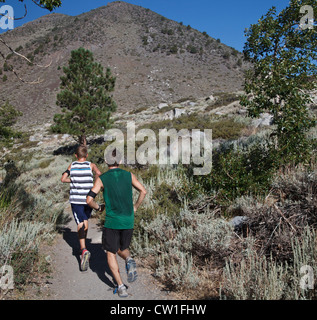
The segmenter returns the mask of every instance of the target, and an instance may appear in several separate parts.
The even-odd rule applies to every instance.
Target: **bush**
[[[161,32],[164,34],[171,35],[175,34],[174,33],[173,29],[169,29],[166,27],[161,30]]]
[[[20,52],[23,48],[23,46],[21,45],[15,49],[16,52]]]
[[[198,49],[193,45],[188,45],[187,47],[187,51],[191,53],[192,54],[196,54],[198,51]]]
[[[4,62],[3,67],[3,71],[6,71],[4,72],[9,71],[9,67],[7,63],[8,62]]]
[[[218,99],[204,110],[208,111],[212,110],[218,107],[225,106],[229,105],[229,104],[234,102],[238,100],[239,99],[237,95],[233,93],[229,93],[221,92],[220,93],[216,93],[215,95],[217,98]]]
[[[240,300],[278,300],[282,298],[285,290],[287,274],[287,270],[281,265],[276,264],[272,259],[268,259],[264,256],[257,256],[253,250],[238,265],[228,260],[224,269],[224,280],[223,287],[226,295],[220,297]]]
[[[193,260],[192,256],[176,249],[172,248],[170,253],[163,253],[158,259],[158,265],[154,274],[159,277],[164,281],[174,288],[185,286],[189,288],[195,288],[199,285],[200,281],[199,275],[195,269],[193,265]],[[171,256],[173,257],[171,260]]]
[[[199,176],[196,178],[202,186],[206,193],[211,192],[217,193],[217,198],[215,201],[219,204],[227,206],[236,198],[246,195],[265,195],[271,187],[272,179],[278,166],[273,147],[258,143],[249,148],[234,150],[233,145],[223,151],[221,148],[213,151],[213,167],[210,175],[206,176]]]
[[[23,158],[20,162],[21,166],[17,167],[14,162],[10,162],[5,165],[6,175],[0,187],[0,266],[6,264],[12,266],[14,270],[14,283],[17,290],[23,289],[24,285],[39,272],[38,268],[41,264],[40,259],[39,245],[46,240],[51,240],[56,229],[68,221],[68,217],[64,216],[64,206],[63,199],[60,198],[61,188],[59,183],[61,170],[60,165],[65,171],[65,161],[60,161],[60,156],[53,159],[36,159],[32,158],[27,161]]]
[[[317,208],[316,197],[317,187],[316,171],[312,172],[304,168],[298,168],[285,173],[280,173],[272,182],[271,197],[267,198],[267,202],[260,206],[258,205],[241,206],[242,214],[248,216],[248,223],[251,234],[260,240],[259,245],[263,254],[267,255],[272,254],[274,258],[280,261],[287,261],[292,259],[292,247],[291,242],[294,236],[300,236],[306,226],[314,226],[317,222],[316,212]]]
[[[147,195],[135,218],[135,228],[136,232],[144,232],[143,224],[150,222],[159,215],[164,214],[168,216],[172,216],[179,213],[179,209],[182,204],[182,201],[187,198],[191,198],[197,187],[192,181],[192,179],[188,178],[182,168],[172,169],[167,167],[163,169],[152,165],[149,169],[143,170],[132,170],[137,177],[142,181],[145,186],[147,191]],[[137,193],[134,193],[135,201],[137,197]]]
[[[147,45],[148,43],[148,38],[146,35],[142,37],[142,41],[143,45]]]
[[[186,202],[186,195],[192,199],[198,199],[197,193],[193,194],[187,190],[187,186],[192,185],[184,170],[179,167],[178,169],[170,169],[158,170],[158,178],[152,178],[144,183],[148,193],[144,205],[140,209],[141,220],[135,222],[138,226],[132,244],[132,250],[140,256],[154,255],[155,260],[154,264],[155,274],[159,277],[168,285],[176,289],[180,286],[186,286],[188,290],[193,290],[200,282],[201,287],[203,279],[199,276],[200,266],[204,265],[207,260],[223,260],[228,253],[228,248],[232,234],[232,228],[225,220],[215,217],[208,207],[202,204],[206,200],[205,196],[201,196],[198,201]],[[141,210],[148,210],[152,215],[150,219],[146,218]],[[202,214],[198,207],[203,210]]]
[[[230,58],[230,54],[227,50],[223,55],[223,57],[226,61],[227,60]]]
[[[215,260],[216,257],[222,259],[229,253],[229,245],[232,235],[232,228],[227,222],[219,218],[215,218],[214,214],[210,212],[205,212],[202,214],[188,210],[186,207],[178,213],[176,212],[172,215],[161,214],[148,223],[144,224],[144,230],[143,239],[147,239],[141,247],[140,242],[135,247],[135,241],[133,247],[137,250],[139,254],[145,253],[147,254],[151,253],[155,255],[155,272],[165,283],[174,288],[185,285],[189,289],[193,289],[200,283],[201,288],[203,285],[202,280],[199,276],[199,266],[205,264],[207,260]],[[139,235],[139,241],[142,236]]]
[[[236,122],[231,118],[220,118],[220,119],[209,117],[203,116],[196,113],[193,113],[189,115],[183,115],[178,118],[171,120],[166,120],[155,122],[141,126],[141,128],[147,128],[152,129],[155,133],[158,138],[159,130],[164,128],[168,130],[173,128],[179,131],[182,129],[186,129],[190,130],[199,128],[201,130],[207,129],[211,129],[214,131],[212,133],[213,139],[236,139],[241,136],[242,132],[246,125]]]
[[[32,268],[34,263],[37,259],[38,253],[38,245],[52,230],[52,225],[40,222],[24,222],[26,221],[19,222],[16,220],[12,220],[12,222],[5,225],[1,231],[0,238],[0,265],[8,264],[12,266],[14,270],[14,283],[18,288],[22,285],[24,285],[32,274]]]
[[[170,52],[173,54],[177,54],[178,53],[178,49],[177,45],[173,45],[170,49]]]
[[[301,288],[300,283],[303,276],[300,269],[304,266],[309,266],[316,276],[317,259],[316,250],[316,233],[311,227],[306,227],[301,235],[291,239],[292,253],[292,258],[291,263],[284,262],[280,263],[275,260],[271,256],[268,258],[257,253],[254,246],[249,247],[247,254],[239,263],[227,260],[223,273],[223,282],[222,289],[220,294],[221,298],[226,298],[242,300],[279,300],[284,299],[289,300],[316,299],[316,284],[313,289],[307,290]]]
[[[300,290],[299,281],[304,275],[300,273],[302,265],[307,265],[316,270],[316,234],[312,227],[316,225],[316,167],[288,167],[278,171],[279,162],[275,155],[275,149],[263,140],[264,134],[259,134],[248,139],[230,143],[226,143],[217,150],[215,155],[213,171],[210,177],[192,178],[192,166],[163,167],[150,167],[150,170],[138,170],[136,175],[141,178],[148,192],[147,196],[135,219],[135,233],[131,247],[134,253],[145,260],[155,270],[155,274],[171,289],[180,290],[185,294],[197,296],[197,285],[200,289],[198,298],[247,299],[312,299],[316,297],[315,290]],[[223,217],[222,212],[229,217],[240,215],[247,217],[241,233],[238,229],[233,230],[232,224]]]

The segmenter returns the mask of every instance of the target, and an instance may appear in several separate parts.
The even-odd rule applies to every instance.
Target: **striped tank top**
[[[70,175],[70,181],[71,179],[70,188],[70,195],[69,199],[70,203],[77,204],[86,204],[86,197],[88,193],[93,186],[93,175],[92,170],[90,166],[91,163],[87,161],[82,162],[76,161],[71,164]]]

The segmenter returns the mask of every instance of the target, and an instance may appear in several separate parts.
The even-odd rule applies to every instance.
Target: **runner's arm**
[[[140,192],[137,201],[134,206],[134,211],[135,213],[143,201],[147,193],[146,189],[144,187],[137,179],[133,173],[131,173],[132,177],[132,183],[133,187],[137,189]]]
[[[71,181],[69,177],[69,175],[67,171],[69,171],[71,169],[71,165],[70,164],[68,168],[62,175],[61,182],[64,183],[70,183]]]
[[[103,184],[100,178],[98,177],[95,182],[93,188],[92,187],[91,192],[95,193],[97,195],[100,191],[103,186]],[[96,210],[99,210],[100,208],[99,204],[95,202],[94,197],[88,195],[86,201],[88,205],[92,208]]]
[[[92,170],[95,174],[95,179],[96,179],[102,174],[100,170],[98,168],[94,163],[91,163],[91,168]]]

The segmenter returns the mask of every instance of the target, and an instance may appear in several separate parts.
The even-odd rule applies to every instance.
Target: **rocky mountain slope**
[[[1,74],[0,79],[0,102],[8,100],[25,115],[20,120],[19,125],[28,127],[50,121],[55,113],[60,111],[55,103],[63,67],[69,59],[71,50],[83,47],[92,51],[96,60],[106,67],[110,67],[117,79],[114,97],[118,105],[118,112],[124,112],[162,103],[174,103],[183,99],[205,97],[218,92],[234,92],[242,89],[244,71],[246,66],[242,60],[242,54],[207,35],[181,23],[170,20],[150,10],[120,1],[117,1],[75,17],[53,13],[42,17],[6,33],[1,37],[17,51],[26,56],[36,64],[45,65],[50,64],[49,68],[42,68],[28,63],[6,51],[8,60],[6,64],[0,59]],[[11,63],[20,76],[27,81],[41,80],[40,84],[29,84],[18,81],[14,74],[9,71]]]

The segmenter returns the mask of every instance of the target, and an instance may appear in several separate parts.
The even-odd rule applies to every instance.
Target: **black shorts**
[[[104,250],[111,252],[115,254],[119,249],[122,251],[126,249],[130,246],[131,241],[133,232],[133,229],[112,229],[103,227],[102,240],[102,246]]]

